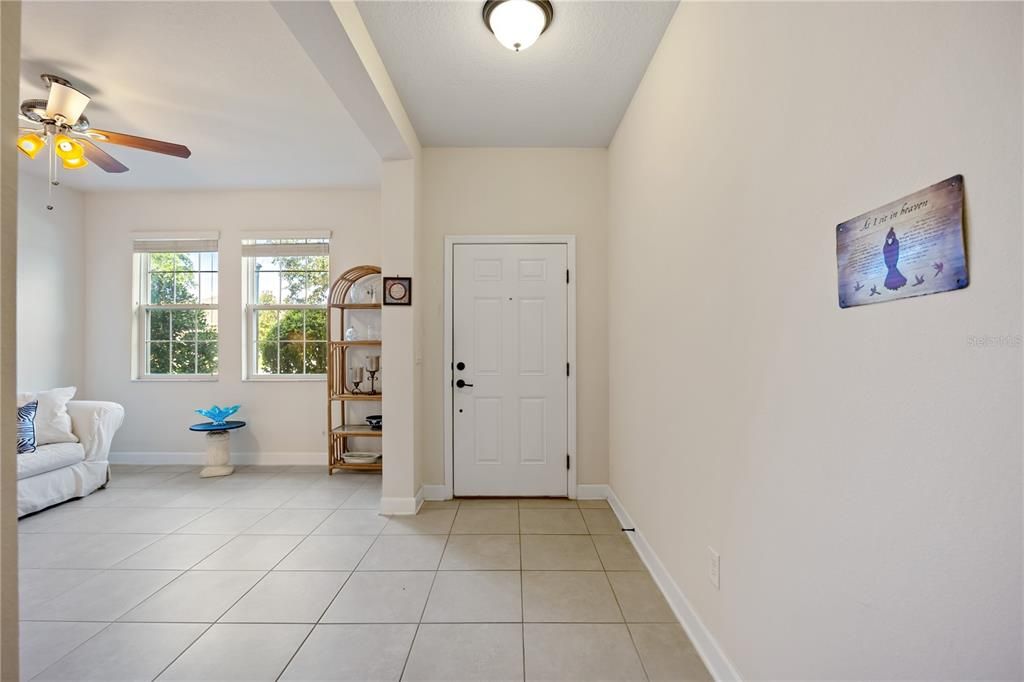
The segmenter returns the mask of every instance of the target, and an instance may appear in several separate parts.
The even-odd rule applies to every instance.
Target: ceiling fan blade
[[[87,132],[92,138],[99,141],[173,156],[181,158],[190,158],[191,152],[186,146],[178,144],[141,137],[120,133],[101,130],[93,128]]]
[[[128,171],[128,167],[118,161],[87,138],[78,138],[84,149],[84,155],[90,162],[94,163],[103,170],[109,173],[122,173]]]

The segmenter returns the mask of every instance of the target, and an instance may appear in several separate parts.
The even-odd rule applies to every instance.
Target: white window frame
[[[246,254],[246,249],[257,240],[326,240],[328,261],[328,285],[330,285],[330,232],[291,233],[287,232],[247,232],[243,242],[242,268],[244,281],[243,291],[245,295],[243,306],[244,331],[243,336],[243,381],[268,382],[326,382],[327,373],[309,374],[267,374],[258,372],[258,352],[256,347],[258,340],[258,313],[262,311],[327,310],[327,303],[321,304],[265,304],[253,303],[258,292],[256,277],[256,256]],[[291,255],[281,251],[276,255]],[[269,248],[277,245],[267,244]],[[326,322],[330,324],[329,314]]]
[[[219,382],[221,340],[219,311],[220,305],[220,265],[218,233],[133,233],[136,246],[141,242],[154,242],[153,246],[145,251],[133,250],[134,303],[133,308],[135,317],[132,344],[134,355],[132,381],[159,382]],[[217,372],[210,374],[153,374],[148,372],[149,363],[146,351],[148,312],[159,310],[189,310],[218,312],[217,353],[218,357]],[[149,304],[149,254],[154,252],[161,253],[218,253],[217,284],[217,304]],[[215,242],[217,248],[210,248],[209,241]],[[191,251],[193,241],[196,247]]]

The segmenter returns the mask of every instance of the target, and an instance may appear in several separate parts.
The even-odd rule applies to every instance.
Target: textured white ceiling
[[[531,48],[517,54],[501,46],[483,24],[481,2],[362,0],[357,5],[421,141],[425,146],[536,146],[607,147],[637,87],[675,9],[677,2],[629,1],[625,2],[554,0],[554,20],[549,28]]]
[[[193,155],[187,160],[109,145],[103,147],[131,169],[126,174],[106,174],[94,166],[62,174],[65,185],[85,189],[298,187],[346,185],[367,186],[379,183],[379,157],[270,4],[265,2],[24,2],[23,12],[21,99],[46,96],[38,74],[48,72],[63,76],[94,98],[85,113],[95,127],[187,144]],[[46,175],[46,161],[39,157],[33,161],[21,159],[21,168],[33,175]]]

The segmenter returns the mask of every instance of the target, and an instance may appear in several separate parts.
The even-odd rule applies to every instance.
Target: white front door
[[[567,496],[568,451],[567,244],[456,244],[453,248],[453,346],[452,350],[454,478],[454,494],[465,496]]]

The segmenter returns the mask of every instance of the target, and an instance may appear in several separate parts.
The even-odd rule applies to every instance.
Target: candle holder
[[[366,368],[367,372],[370,376],[371,387],[369,393],[371,395],[375,395],[378,393],[375,387],[375,379],[380,370],[380,355],[375,355],[373,356],[369,356],[366,360]]]
[[[353,367],[349,369],[350,379],[353,386],[350,392],[354,395],[363,393],[362,392],[359,387],[364,380],[364,372],[363,367]]]

